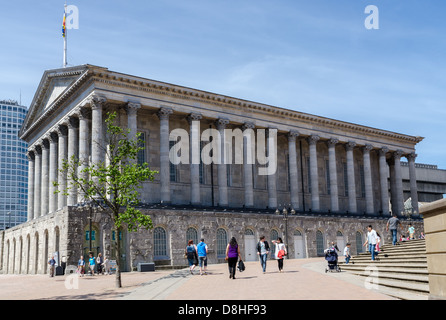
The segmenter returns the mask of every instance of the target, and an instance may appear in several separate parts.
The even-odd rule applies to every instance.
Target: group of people
[[[207,275],[207,261],[208,247],[203,238],[198,245],[194,245],[193,240],[189,240],[185,252],[185,257],[188,261],[190,273],[192,274],[195,267],[199,265],[199,269],[200,275]],[[229,277],[231,279],[236,279],[237,262],[242,263],[242,257],[240,252],[240,248],[235,237],[232,237],[227,245],[225,253],[225,259],[228,263]],[[259,255],[263,273],[266,273],[266,267],[267,257],[270,251],[270,247],[264,236],[261,236],[257,246],[257,254]],[[279,272],[283,272],[283,259],[287,254],[287,250],[281,238],[271,241],[275,246],[275,250],[274,252],[275,258],[278,262],[278,266]]]
[[[399,225],[402,234],[399,241],[406,241],[415,239],[415,227],[409,222],[407,233],[410,235],[407,238],[404,234],[404,230],[400,220],[398,219],[396,214],[394,214],[389,219],[386,225],[386,232],[390,231],[392,238],[392,245],[398,245],[398,240],[397,236],[398,232],[398,227]],[[379,233],[375,231],[371,225],[368,226],[367,238],[363,246],[368,246],[368,250],[371,254],[371,260],[374,261],[377,254],[381,251],[380,246],[381,239]],[[345,264],[348,264],[351,257],[350,252],[350,243],[348,243],[344,249]],[[424,234],[422,231],[419,238],[424,240]]]
[[[110,260],[106,257],[102,257],[102,253],[99,253],[97,257],[94,257],[93,253],[89,254],[88,264],[90,272],[90,273],[93,277],[95,274],[95,268],[98,274],[108,275],[111,274],[111,269]],[[86,267],[86,261],[85,261],[83,256],[80,256],[80,258],[78,262],[77,271],[76,271],[80,276],[84,276],[85,275]]]

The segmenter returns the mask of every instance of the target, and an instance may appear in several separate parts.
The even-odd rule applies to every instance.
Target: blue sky
[[[79,8],[79,30],[68,30],[68,65],[91,64],[107,67],[112,70],[318,115],[425,138],[417,147],[417,162],[435,164],[446,170],[446,59],[446,29],[444,20],[446,2],[436,0],[413,1],[409,0],[293,0],[289,1],[239,0],[181,0],[136,1],[73,0],[67,2]],[[21,91],[22,104],[29,106],[44,70],[62,67],[63,40],[61,33],[64,0],[34,1],[17,1],[1,2],[0,29],[0,99],[18,99]],[[379,8],[379,30],[369,30],[364,27],[365,7],[373,4]]]

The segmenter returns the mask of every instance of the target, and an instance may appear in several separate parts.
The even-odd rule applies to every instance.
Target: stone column
[[[339,205],[338,184],[337,177],[336,156],[336,152],[335,150],[336,144],[340,141],[336,138],[332,138],[328,140],[329,166],[329,170],[330,192],[330,196],[331,212],[339,212]]]
[[[218,179],[219,201],[219,206],[228,206],[228,199],[227,176],[227,166],[225,156],[225,137],[224,130],[229,121],[230,120],[221,118],[216,121],[216,126],[220,136],[221,145],[219,158],[221,162],[217,165],[218,169]]]
[[[354,167],[354,159],[353,150],[356,145],[356,143],[352,141],[350,141],[346,144],[347,160],[347,170],[348,190],[348,194],[349,212],[352,213],[356,213],[357,211],[356,194],[356,189]]]
[[[89,101],[91,108],[92,129],[91,130],[91,160],[92,164],[97,164],[103,162],[106,150],[103,144],[103,106],[107,100],[105,98],[97,96],[92,96]]]
[[[396,205],[397,215],[401,215],[404,209],[404,202],[403,193],[402,178],[401,165],[400,161],[402,154],[403,156],[403,152],[402,150],[398,150],[393,153],[394,160],[395,180],[395,187]]]
[[[290,198],[292,207],[296,210],[299,209],[299,198],[298,189],[299,185],[298,178],[297,157],[296,144],[296,137],[299,137],[299,132],[291,130],[288,135],[288,145],[289,167],[289,175],[290,179],[289,183],[290,189]]]
[[[190,201],[192,205],[200,205],[201,203],[200,177],[199,174],[200,164],[201,159],[200,146],[200,121],[202,118],[202,114],[193,113],[188,116],[188,121],[190,125],[189,143],[190,155],[190,182],[191,180],[190,189],[191,192],[190,197]]]
[[[413,216],[418,217],[419,215],[418,197],[417,186],[416,175],[415,160],[417,156],[414,152],[407,155],[405,156],[408,160],[409,169],[410,187],[410,191],[412,203],[413,212]]]
[[[78,118],[74,117],[70,117],[68,120],[68,161],[71,162],[73,157],[77,160],[79,156],[78,154],[79,150],[79,136],[78,138],[79,132],[79,122]],[[67,198],[67,206],[74,206],[77,202],[77,197],[78,195],[77,188],[74,187],[70,181],[67,175],[67,188],[69,188],[68,192],[69,194]]]
[[[317,163],[317,143],[320,137],[316,135],[312,135],[308,137],[309,148],[310,162],[310,168],[311,190],[311,201],[312,211],[320,211],[319,186],[318,166]]]
[[[89,137],[90,139],[88,120],[87,115],[88,117],[88,111],[84,108],[80,108],[78,113],[79,119],[79,162],[80,164],[78,170],[78,175],[80,179],[88,179],[87,174],[82,172],[89,164]],[[78,202],[85,202],[85,194],[80,187],[78,193]]]
[[[169,144],[169,116],[173,113],[172,109],[166,107],[162,107],[158,112],[158,116],[160,120],[160,198],[161,202],[166,203],[171,203],[170,190],[170,175]]]
[[[28,160],[28,202],[27,217],[27,221],[34,219],[34,188],[35,166],[35,156],[34,152],[30,150],[27,154]]]
[[[388,184],[387,173],[387,168],[386,153],[388,152],[388,148],[386,147],[382,147],[379,151],[379,168],[380,184],[381,204],[381,208],[383,216],[389,216],[390,209],[389,206],[389,194],[388,190],[389,190]]]
[[[130,132],[128,136],[129,139],[135,139],[137,134],[137,111],[141,108],[141,104],[140,103],[128,102],[126,107],[127,113],[127,118],[128,128]]]
[[[363,148],[363,154],[364,176],[365,185],[366,207],[366,213],[369,214],[373,214],[375,213],[374,206],[373,189],[372,180],[371,168],[370,157],[370,152],[373,148],[373,146],[369,144],[366,144]]]
[[[58,197],[57,208],[62,209],[67,203],[67,197],[62,193],[65,193],[67,186],[67,174],[63,170],[63,162],[68,160],[68,130],[67,125],[63,124],[58,126],[58,185],[59,183],[58,191],[59,189]]]
[[[42,170],[41,191],[41,216],[49,214],[49,139],[46,135],[42,141],[42,146],[41,144],[42,152]]]
[[[57,206],[58,195],[54,192],[58,189],[55,185],[54,187],[54,182],[58,182],[58,136],[56,132],[51,132],[49,136],[50,149],[49,154],[49,212],[51,213],[56,211],[58,207]]]
[[[393,155],[391,155],[391,156],[388,160],[389,169],[390,189],[390,196],[391,212],[395,214],[400,215],[400,213],[398,213],[397,202],[396,189],[395,168],[395,164]]]
[[[41,216],[41,196],[42,166],[42,149],[40,145],[36,145],[34,148],[35,162],[34,167],[35,165],[34,184],[34,204],[33,215],[34,219],[35,219]]]
[[[243,132],[243,165],[244,187],[244,203],[245,207],[250,208],[254,206],[253,176],[253,165],[255,162],[255,136],[253,130],[255,127],[254,123],[250,122],[245,122],[242,128]]]

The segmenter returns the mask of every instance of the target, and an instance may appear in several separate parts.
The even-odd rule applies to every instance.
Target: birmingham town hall
[[[366,227],[371,224],[386,244],[390,238],[384,227],[392,212],[403,218],[408,216],[403,202],[411,196],[410,216],[418,231],[423,229],[423,222],[418,213],[418,198],[415,168],[415,146],[422,138],[322,117],[116,72],[92,64],[45,71],[19,135],[29,145],[28,206],[27,222],[1,232],[1,273],[43,274],[47,272],[47,261],[53,255],[68,266],[77,264],[79,257],[91,251],[110,257],[114,256],[114,242],[119,240],[123,251],[120,260],[121,271],[132,271],[141,263],[148,262],[175,267],[185,266],[184,249],[191,238],[196,244],[203,237],[209,248],[209,263],[223,263],[227,243],[233,235],[241,246],[241,251],[246,261],[257,259],[255,247],[259,237],[264,235],[268,241],[281,237],[288,247],[289,259],[321,256],[331,241],[336,241],[340,250],[349,241],[352,245],[352,253],[360,252],[366,236]],[[130,129],[131,134],[141,133],[142,149],[138,155],[138,161],[159,172],[153,182],[143,182],[140,191],[140,207],[143,213],[151,216],[154,229],[115,234],[108,217],[96,207],[86,204],[80,192],[56,193],[55,180],[63,190],[69,181],[60,170],[64,159],[74,157],[95,163],[102,160],[103,153],[95,141],[105,141],[106,113],[115,110],[120,126]],[[267,133],[274,128],[277,139],[277,170],[271,175],[259,175],[260,163],[186,163],[172,164],[168,153],[175,143],[168,138],[174,128],[191,132],[193,123],[199,123],[200,134],[211,127],[221,133],[225,129],[262,129]],[[402,170],[409,170],[410,192],[403,193]],[[400,162],[407,157],[406,168]],[[201,141],[201,149],[207,145]]]

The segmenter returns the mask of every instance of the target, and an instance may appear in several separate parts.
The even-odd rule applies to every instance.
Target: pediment
[[[57,111],[57,109],[69,95],[70,91],[76,87],[88,70],[88,65],[75,67],[58,69],[45,71],[35,94],[27,115],[19,134],[20,136],[27,132],[39,119],[50,115]]]

